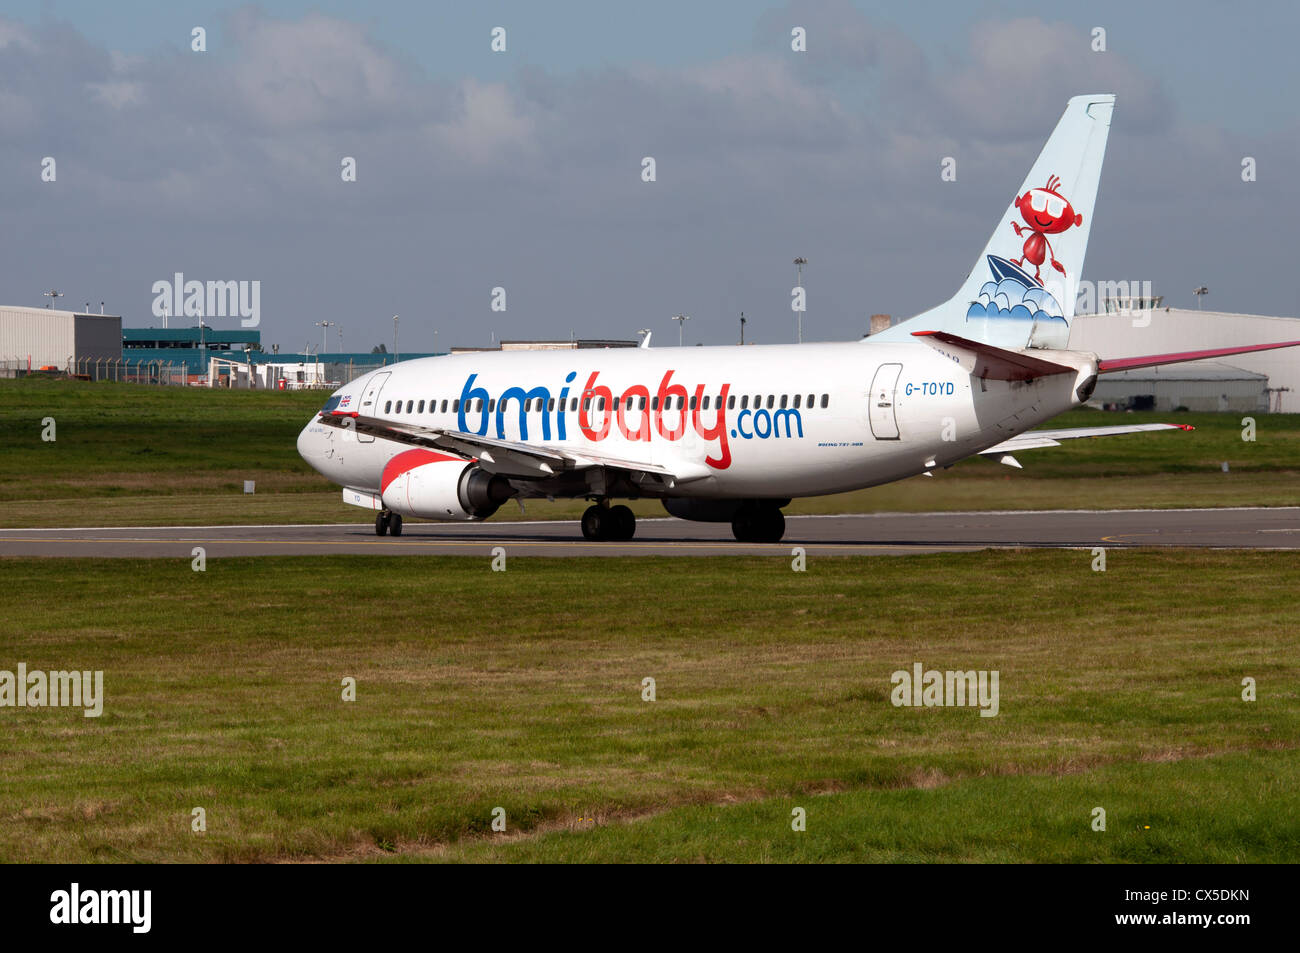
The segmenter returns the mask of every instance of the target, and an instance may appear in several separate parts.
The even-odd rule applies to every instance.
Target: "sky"
[[[677,343],[676,313],[688,314],[685,343],[734,343],[743,311],[748,341],[793,341],[794,257],[805,257],[805,340],[855,340],[875,312],[906,318],[948,298],[962,283],[1072,94],[1114,91],[1118,98],[1083,278],[1147,282],[1173,306],[1194,307],[1193,288],[1206,285],[1208,309],[1300,316],[1294,261],[1300,244],[1300,113],[1294,108],[1300,65],[1290,45],[1300,28],[1300,5],[1278,2],[897,3],[797,0],[787,3],[434,2],[120,3],[6,0],[0,21],[0,305],[45,305],[47,289],[64,291],[58,306],[119,312],[126,326],[153,325],[156,281],[258,281],[263,345],[317,348],[329,320],[329,350],[392,346],[393,314],[400,314],[400,350],[423,351],[516,338],[629,337],[649,327],[657,344]],[[956,159],[955,181],[940,177],[944,157]],[[806,51],[790,48],[794,28],[805,31]],[[644,158],[654,157],[655,181],[642,181]],[[495,27],[505,29],[505,51],[491,49]],[[238,328],[238,318],[209,317],[211,326]],[[1242,179],[1245,158],[1254,159],[1255,181]],[[204,29],[205,50],[193,50],[194,28]],[[355,160],[355,181],[344,181],[344,159]]]

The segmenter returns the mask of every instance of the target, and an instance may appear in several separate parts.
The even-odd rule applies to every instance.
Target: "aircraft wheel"
[[[600,505],[594,505],[587,508],[584,512],[581,519],[581,525],[583,536],[589,540],[601,540],[605,538],[610,523],[607,512]]]
[[[609,510],[608,517],[611,524],[609,538],[622,541],[631,540],[635,534],[636,526],[635,516],[632,510],[624,505],[618,505]]]
[[[403,520],[401,515],[397,513],[390,513],[389,518],[389,533],[394,537],[402,535],[403,525]]]
[[[772,507],[763,510],[756,529],[759,542],[776,543],[780,541],[784,535],[785,525],[784,515],[779,508]]]
[[[376,535],[381,536],[386,535],[388,528],[387,514],[381,512],[376,515],[374,529]]]
[[[785,526],[784,516],[778,506],[748,506],[740,508],[732,522],[733,535],[739,542],[775,543],[780,541],[784,534]]]

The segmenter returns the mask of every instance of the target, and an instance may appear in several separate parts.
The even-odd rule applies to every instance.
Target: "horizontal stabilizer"
[[[1110,373],[1176,363],[1221,357],[1300,345],[1300,341],[1283,342],[1231,347],[1126,358],[1106,359],[1100,360],[1098,364],[1098,373]]]
[[[973,376],[982,379],[1009,381],[1025,381],[1058,374],[1077,374],[1076,368],[1052,362],[1026,354],[967,339],[948,332],[931,330],[913,332],[913,336],[920,338],[944,355],[953,359]]]

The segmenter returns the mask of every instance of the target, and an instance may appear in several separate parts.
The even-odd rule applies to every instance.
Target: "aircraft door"
[[[895,410],[897,383],[903,366],[897,362],[880,365],[875,374],[869,394],[869,416],[871,429],[876,440],[896,440],[900,437]]]
[[[390,372],[382,372],[374,375],[366,385],[362,396],[361,405],[358,409],[363,416],[379,416],[381,412],[381,406],[379,402],[379,395],[390,376]],[[357,441],[367,443],[372,442],[376,438],[372,435],[356,432]]]

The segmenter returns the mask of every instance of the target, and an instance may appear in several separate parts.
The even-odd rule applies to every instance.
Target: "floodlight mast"
[[[684,322],[690,320],[689,315],[680,314],[672,316],[672,320],[677,321],[679,325],[679,347],[683,345],[684,339],[683,335],[684,327]]]

